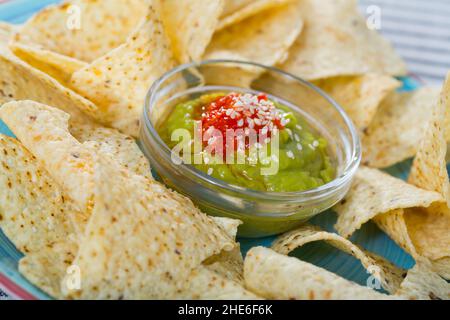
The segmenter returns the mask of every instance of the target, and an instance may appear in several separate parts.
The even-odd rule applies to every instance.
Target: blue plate
[[[307,245],[293,252],[297,257],[336,273],[346,278],[362,285],[366,285],[369,275],[357,259],[320,242]],[[49,297],[22,277],[18,271],[18,261],[22,256],[0,230],[0,286],[14,297],[19,298],[26,298],[49,299]],[[372,223],[368,223],[352,236],[352,241],[368,250],[386,258],[398,266],[407,269],[411,268],[415,261]],[[0,20],[15,23],[22,23],[35,12],[47,5],[60,2],[56,0],[16,0],[0,6]],[[328,231],[334,231],[333,226],[336,221],[336,214],[330,211],[313,218],[312,223],[319,226]],[[257,239],[240,239],[244,255],[252,246],[270,246],[274,237]],[[410,160],[387,170],[392,175],[405,179],[409,171],[411,164]],[[418,83],[409,77],[403,79],[404,86],[402,90],[410,91],[418,88]],[[0,120],[0,133],[12,135],[6,126]]]

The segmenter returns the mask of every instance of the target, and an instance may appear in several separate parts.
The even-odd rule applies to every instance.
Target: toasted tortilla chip
[[[412,157],[416,154],[421,141],[432,113],[433,107],[437,104],[439,97],[440,89],[434,88],[422,88],[412,92],[392,93],[384,100],[374,118],[372,123],[364,133],[362,137],[363,151],[363,163],[369,167],[385,168]]]
[[[396,295],[403,297],[410,300],[450,300],[450,284],[437,275],[433,270],[429,262],[421,260],[416,263],[414,268],[410,270]]]
[[[25,254],[37,252],[45,248],[51,248],[55,244],[65,240],[69,237],[77,237],[78,232],[74,223],[81,215],[70,200],[65,197],[60,188],[47,172],[29,152],[15,139],[0,135],[0,226],[3,231],[19,250]]]
[[[60,55],[51,51],[46,51],[18,43],[14,43],[10,45],[10,49],[22,60],[33,67],[49,75],[67,88],[70,84],[70,80],[73,73],[87,66],[87,63],[67,56]]]
[[[232,0],[227,0],[222,14],[220,22],[216,30],[221,30],[233,24],[238,23],[246,19],[263,11],[277,7],[294,1],[292,0]]]
[[[71,115],[72,121],[78,123],[92,123],[93,121],[88,115],[94,114],[97,108],[93,103],[87,100],[63,86],[57,81],[46,74],[32,67],[9,52],[0,50],[0,105],[8,101],[29,99],[46,104],[55,105]]]
[[[211,0],[207,1],[191,0],[185,0],[181,1],[175,0],[162,0],[162,16],[164,24],[171,42],[175,57],[180,63],[185,63],[200,60],[213,35],[218,23],[220,15],[223,9],[224,0]]]
[[[94,299],[144,299],[151,298],[160,299],[176,297],[176,293],[184,289],[184,285],[191,274],[205,259],[224,250],[231,250],[235,245],[234,241],[208,217],[197,210],[189,200],[170,191],[158,183],[133,174],[122,167],[107,155],[97,157],[94,173],[95,186],[94,209],[77,256],[73,264],[79,267],[88,277],[83,278],[81,291],[71,291],[65,288],[65,294],[71,298]]]
[[[398,290],[403,278],[404,270],[400,269],[384,259],[368,252],[366,252],[348,240],[336,234],[323,231],[316,227],[310,226],[305,226],[285,234],[279,237],[272,245],[272,249],[281,254],[287,255],[294,250],[308,243],[318,241],[325,241],[340,250],[358,259],[366,270],[370,271],[372,268],[377,267],[379,272],[374,273],[374,277],[380,282],[384,289],[393,294]]]
[[[105,1],[83,0],[71,0],[54,6],[50,6],[39,12],[25,24],[15,37],[15,41],[35,48],[53,52],[61,55],[71,57],[82,61],[91,62],[109,52],[123,43],[137,25],[140,19],[144,17],[148,4],[148,0],[111,0]]]
[[[406,74],[406,68],[405,64],[387,41],[374,31],[368,29],[365,19],[359,12],[356,0],[304,0],[300,2],[300,11],[304,12],[305,24],[305,29],[290,51],[288,60],[280,66],[282,69],[308,80],[313,80],[348,75],[360,75],[368,73],[376,73],[397,76]]]
[[[389,76],[373,74],[367,74],[362,76],[344,77],[339,77],[320,80],[315,83],[317,85],[332,97],[335,101],[341,105],[353,121],[355,125],[360,131],[364,131],[372,121],[381,102],[388,94],[401,86],[400,82]]]
[[[236,59],[250,61],[272,66],[285,60],[289,49],[302,30],[303,26],[303,21],[297,4],[287,5],[253,16],[238,24],[233,25],[215,34],[204,56],[205,59]]]
[[[125,135],[114,129],[99,126],[83,125],[71,126],[70,133],[81,143],[83,143],[91,141],[98,142],[97,146],[99,147],[98,151],[111,154],[115,160],[128,169],[136,174],[141,175],[149,179],[153,179],[149,162],[140,149],[136,142],[132,137]]]
[[[393,177],[376,169],[372,169],[365,167],[361,167],[357,173],[351,189],[345,198],[334,208],[338,215],[338,219],[335,228],[343,237],[348,238],[365,223],[379,215],[397,209],[417,207],[427,207],[436,202],[443,202],[442,196],[435,192],[420,189],[401,180]]]
[[[346,299],[376,300],[391,299],[392,297],[379,293],[369,288],[364,287],[340,277],[333,273],[300,260],[279,254],[269,249],[258,247],[252,249],[247,255],[244,266],[244,274],[246,287],[257,294],[267,299],[298,300],[348,300]]]
[[[102,122],[134,137],[138,137],[139,123],[146,94],[153,82],[176,65],[175,61],[172,57],[169,41],[166,37],[162,23],[159,19],[158,7],[150,6],[147,16],[140,24],[138,28],[130,37],[126,43],[94,62],[86,68],[74,73],[72,80],[72,88],[98,105],[100,109],[97,118]]]

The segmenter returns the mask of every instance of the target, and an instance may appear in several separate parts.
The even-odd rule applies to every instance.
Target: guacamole
[[[201,131],[201,151],[204,161],[194,162],[194,150],[190,150],[191,164],[197,169],[215,178],[237,186],[259,191],[280,192],[293,192],[309,190],[323,185],[333,180],[335,176],[335,166],[328,149],[327,140],[314,131],[304,118],[294,113],[287,107],[269,99],[265,94],[258,95],[234,93],[214,93],[200,96],[196,99],[180,103],[174,107],[173,111],[160,123],[157,129],[163,141],[173,150],[181,142],[172,135],[176,130],[183,129],[190,132],[191,140]],[[269,174],[262,169],[272,166],[276,162],[276,171]],[[222,133],[224,138],[218,140],[216,135],[204,136],[212,131]],[[231,131],[237,132],[232,141],[224,136]],[[257,137],[251,141],[249,131],[257,133]],[[238,159],[238,155],[247,161],[229,161],[229,159]],[[278,152],[274,153],[274,140],[278,141],[276,147]],[[190,141],[188,145],[193,145],[195,141]],[[210,148],[215,143],[214,148]]]

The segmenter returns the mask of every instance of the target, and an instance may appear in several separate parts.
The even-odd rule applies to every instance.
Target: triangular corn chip
[[[96,118],[102,122],[114,127],[127,134],[137,137],[139,128],[140,119],[146,94],[153,82],[176,65],[175,61],[172,57],[169,41],[166,37],[157,6],[150,6],[146,18],[142,21],[137,29],[129,38],[127,42],[91,64],[86,68],[74,73],[72,80],[72,86],[75,90],[95,103],[100,107]]]
[[[362,137],[363,149],[363,161],[365,165],[380,168],[388,167],[414,156],[422,139],[434,107],[438,103],[439,97],[440,89],[436,88],[422,88],[412,92],[393,93],[388,96],[383,102],[379,108],[370,126],[364,132]]]
[[[173,48],[175,57],[180,63],[185,63],[200,60],[213,35],[216,28],[223,8],[224,0],[208,0],[210,1],[188,0],[179,1],[177,0],[162,0],[162,16],[165,27]]]
[[[325,241],[331,245],[344,252],[357,258],[368,272],[373,272],[372,268],[378,268],[377,272],[373,273],[374,277],[380,282],[384,289],[393,294],[397,291],[403,279],[404,270],[400,269],[384,259],[368,252],[366,252],[348,240],[336,234],[323,231],[316,227],[310,226],[304,226],[299,229],[292,231],[281,236],[272,244],[272,249],[281,254],[287,255],[295,249],[311,242],[320,241]]]
[[[357,128],[361,131],[365,131],[373,119],[382,100],[390,93],[401,86],[400,82],[389,76],[373,74],[366,74],[368,75],[349,77],[339,77],[321,80],[314,83],[317,85],[332,97],[337,102],[341,105],[353,121]]]
[[[343,237],[348,238],[365,223],[379,215],[398,209],[417,207],[427,207],[434,203],[443,201],[442,196],[435,192],[420,189],[401,180],[391,176],[376,169],[361,167],[357,173],[351,189],[344,199],[334,208],[338,215],[338,219],[335,228]]]
[[[234,241],[230,238],[209,218],[198,211],[189,200],[169,191],[157,183],[133,174],[126,170],[108,156],[99,156],[96,161],[94,183],[94,209],[74,264],[89,276],[83,279],[81,291],[65,290],[66,294],[71,298],[120,299],[170,298],[175,296],[178,290],[184,290],[184,285],[193,270],[209,257],[234,247]]]
[[[370,72],[397,76],[406,74],[406,68],[405,64],[387,41],[374,31],[369,29],[364,18],[359,12],[356,0],[304,0],[299,2],[305,19],[305,29],[290,51],[289,58],[280,68],[308,80],[313,80],[348,75],[362,75]]]
[[[137,25],[140,19],[144,16],[148,4],[148,0],[112,0],[104,1],[82,0],[70,0],[57,5],[50,6],[39,12],[26,23],[16,35],[15,41],[39,49],[56,53],[83,61],[90,62],[102,56],[123,43]]]

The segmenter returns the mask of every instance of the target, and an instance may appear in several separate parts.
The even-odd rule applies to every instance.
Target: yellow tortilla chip
[[[14,43],[10,45],[10,49],[22,60],[33,67],[49,75],[67,88],[70,84],[70,80],[73,73],[87,66],[87,63],[70,57],[65,56],[49,51],[45,51],[32,47],[18,43]]]
[[[231,250],[235,245],[233,240],[208,217],[197,210],[189,200],[169,191],[158,183],[133,174],[122,167],[106,154],[96,157],[94,180],[94,208],[77,256],[73,264],[79,267],[88,277],[83,278],[81,291],[73,291],[63,288],[66,295],[71,298],[94,299],[160,299],[176,297],[176,293],[184,289],[185,282],[193,271],[207,258],[224,250]]]
[[[19,28],[17,26],[4,22],[0,21],[0,46],[7,46],[9,42],[14,34]]]
[[[285,234],[279,237],[272,245],[272,249],[279,253],[286,255],[298,248],[308,243],[318,241],[325,241],[340,250],[358,259],[366,270],[370,271],[372,268],[376,267],[380,270],[372,275],[380,282],[384,289],[393,294],[397,291],[403,279],[404,270],[400,269],[384,259],[373,254],[366,252],[348,240],[336,234],[323,231],[316,227],[310,226],[305,226]]]
[[[442,196],[435,192],[420,189],[401,180],[393,177],[376,169],[363,167],[358,170],[352,186],[349,192],[343,200],[334,208],[338,215],[338,219],[335,228],[343,237],[348,238],[365,223],[379,215],[397,209],[417,207],[427,207],[434,203],[443,201]]]
[[[238,24],[233,25],[215,34],[204,56],[205,59],[236,59],[250,61],[272,66],[285,60],[289,49],[302,30],[303,26],[303,21],[297,4],[287,5],[253,16]]]
[[[396,93],[390,94],[383,102],[380,106],[370,126],[364,132],[362,137],[363,151],[363,163],[368,166],[372,167],[383,168],[393,165],[414,156],[417,151],[431,116],[434,106],[438,103],[440,90],[436,88],[422,88],[412,92]]]
[[[221,30],[229,26],[242,21],[246,19],[263,11],[277,7],[294,1],[292,0],[226,0],[224,9],[217,30]]]
[[[368,73],[376,73],[397,76],[406,74],[406,65],[395,52],[391,44],[374,31],[368,29],[365,19],[359,12],[356,0],[300,0],[300,10],[304,13],[305,29],[290,51],[288,60],[279,66],[284,70],[308,80],[313,80],[348,75],[360,75]]]
[[[162,23],[159,18],[158,7],[150,6],[147,16],[140,24],[138,28],[130,37],[127,42],[91,64],[86,68],[74,73],[72,80],[72,87],[79,93],[92,101],[99,106],[99,111],[96,117],[104,123],[134,137],[138,137],[140,119],[146,94],[153,82],[176,65],[175,61],[172,57],[169,41],[166,37]]]
[[[55,105],[70,114],[73,122],[82,123],[92,123],[93,121],[88,115],[94,114],[97,108],[93,103],[85,99],[69,89],[63,86],[57,81],[46,74],[34,68],[17,58],[12,53],[1,50],[0,55],[0,104],[14,100],[20,100],[29,99],[46,104]]]
[[[148,4],[148,0],[110,0],[106,1],[84,0],[70,0],[58,5],[50,6],[39,12],[26,23],[16,35],[15,41],[35,48],[44,50],[41,56],[45,57],[45,52],[52,52],[86,62],[91,62],[109,52],[113,49],[124,43],[139,21],[145,14]]]
[[[314,83],[327,93],[339,104],[340,104],[353,121],[356,127],[364,132],[372,121],[381,102],[388,94],[401,86],[400,82],[389,76],[373,74],[365,74],[367,75],[348,77],[339,77],[320,80]]]
[[[185,0],[181,1],[175,0],[162,0],[162,17],[166,30],[171,42],[175,57],[180,63],[187,63],[193,61],[199,61],[210,41],[217,26],[225,0],[211,0],[207,1],[191,0]]]
[[[244,274],[246,287],[257,294],[268,299],[295,300],[347,300],[351,299],[372,300],[377,300],[392,299],[392,297],[379,293],[369,288],[364,287],[340,277],[335,274],[323,269],[297,259],[279,254],[272,250],[260,247],[257,247],[250,250],[245,260],[244,269]]]

